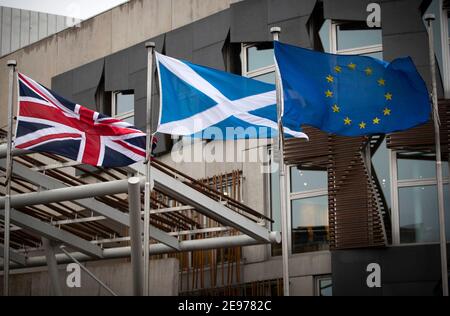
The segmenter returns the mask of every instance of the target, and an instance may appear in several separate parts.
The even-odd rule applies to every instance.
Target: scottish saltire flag
[[[430,118],[431,109],[427,87],[409,57],[397,59],[390,63],[384,62],[370,57],[326,54],[276,42],[275,43],[275,54],[278,67],[281,75],[284,97],[284,124],[298,123],[313,126],[330,133],[346,136],[355,136],[394,132],[408,129],[427,122]]]
[[[95,166],[112,167],[118,167],[130,165],[145,158],[146,135],[126,122],[111,118],[78,105],[65,99],[19,72],[18,76],[19,92],[19,103],[16,136],[14,143],[15,148],[57,154],[82,163]]]
[[[255,80],[168,57],[160,54],[156,54],[157,63],[160,81],[160,120],[157,132],[175,135],[186,135],[208,139],[269,138],[277,134],[276,86]],[[305,134],[300,131],[300,125],[297,121],[285,126],[285,134],[289,137],[308,138]]]

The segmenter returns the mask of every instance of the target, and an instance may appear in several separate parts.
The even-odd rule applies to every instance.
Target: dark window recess
[[[95,95],[96,107],[97,111],[101,113],[106,115],[111,116],[111,104],[112,92],[106,91],[105,90],[105,83],[104,74],[103,74],[100,81]]]

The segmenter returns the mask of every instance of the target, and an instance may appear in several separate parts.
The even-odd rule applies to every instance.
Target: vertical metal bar
[[[436,71],[436,62],[434,49],[434,45],[433,22],[435,18],[434,14],[428,14],[424,17],[428,24],[429,50],[432,81],[432,90],[433,114],[435,133],[436,157],[436,167],[437,185],[438,197],[439,215],[440,237],[441,267],[443,296],[448,296],[448,278],[447,255],[447,249],[445,227],[445,207],[444,202],[443,181],[440,136],[440,128],[438,102],[437,90]]]
[[[9,79],[8,112],[7,148],[6,173],[5,204],[4,229],[4,265],[3,288],[4,297],[9,295],[9,285],[10,243],[10,223],[11,201],[10,196],[11,192],[12,164],[12,144],[13,122],[13,101],[15,68],[18,63],[14,60],[10,60],[6,63],[9,68]]]
[[[397,152],[393,150],[390,150],[390,161],[391,191],[391,207],[392,241],[392,245],[400,245],[400,220],[398,200],[398,184],[397,157]]]
[[[284,161],[284,133],[282,121],[284,110],[283,102],[284,103],[282,95],[280,77],[278,66],[275,59],[276,67],[276,93],[277,99],[278,133],[279,166],[280,194],[280,208],[282,225],[282,252],[283,274],[283,278],[284,296],[290,296],[289,281],[289,264],[288,241],[288,230],[286,201],[287,197],[285,173],[286,169]],[[273,36],[273,40],[278,42],[281,29],[280,27],[272,27],[270,30]]]
[[[130,217],[130,226],[131,248],[131,255],[133,286],[133,296],[143,296],[143,283],[144,279],[143,274],[143,258],[142,254],[143,249],[142,242],[142,227],[141,210],[140,179],[137,177],[133,177],[128,180],[128,193]]]
[[[151,165],[152,143],[153,138],[152,129],[152,94],[153,64],[155,44],[154,42],[149,42],[145,43],[148,55],[147,74],[147,95],[146,132],[147,136],[146,141],[146,155],[147,159],[146,170],[146,179],[144,193],[145,193],[144,212],[144,239],[143,243],[144,249],[144,296],[149,296],[149,258],[150,236],[149,237],[150,229],[150,217],[151,189],[152,180],[151,175]]]
[[[55,255],[54,246],[52,242],[48,239],[46,238],[42,238],[42,242],[44,247],[47,263],[48,269],[48,273],[52,287],[54,296],[62,296],[62,292],[61,287],[59,280],[59,276],[58,272],[57,261]]]
[[[80,268],[84,271],[93,279],[97,282],[106,290],[113,296],[118,296],[118,295],[104,283],[99,279],[90,271],[84,266],[73,256],[67,251],[63,248],[65,248],[64,246],[60,246],[61,251],[65,254],[74,262],[79,265]]]

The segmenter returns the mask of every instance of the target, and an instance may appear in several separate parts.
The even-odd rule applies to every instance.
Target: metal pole
[[[47,260],[48,272],[53,291],[53,295],[56,296],[62,296],[62,292],[60,283],[59,282],[59,277],[58,272],[57,261],[55,255],[54,247],[53,242],[46,238],[42,238],[42,242],[44,247],[46,259]]]
[[[145,195],[144,210],[144,239],[143,243],[144,247],[144,296],[149,296],[149,256],[150,236],[149,238],[150,230],[150,216],[151,188],[152,179],[151,176],[151,165],[152,143],[153,138],[152,129],[152,90],[153,68],[153,64],[155,44],[154,42],[148,42],[145,44],[148,53],[147,78],[147,98],[146,102],[147,107],[146,128],[146,155],[147,159],[146,166],[146,179],[144,191]]]
[[[14,83],[15,68],[18,63],[14,60],[10,60],[6,63],[9,68],[9,84],[8,107],[8,119],[7,142],[6,176],[5,201],[4,231],[4,265],[3,288],[4,297],[9,295],[9,270],[10,232],[10,228],[11,192],[12,161],[12,141],[13,119],[13,105]]]
[[[443,180],[441,154],[440,129],[438,102],[437,90],[436,71],[436,64],[434,48],[433,22],[435,19],[435,14],[428,14],[424,17],[428,25],[429,49],[432,81],[432,92],[433,114],[435,133],[436,157],[436,167],[437,185],[438,197],[439,215],[440,237],[441,267],[443,296],[448,296],[448,278],[447,255],[447,248],[445,226],[445,208],[444,203]]]
[[[143,277],[142,236],[142,229],[140,189],[140,178],[134,177],[128,180],[129,189],[128,196],[129,201],[130,221],[131,258],[133,279],[133,296],[143,296]]]
[[[270,242],[262,242],[246,235],[229,236],[192,240],[181,241],[180,246],[181,250],[176,250],[164,244],[152,244],[150,247],[150,254],[155,255],[166,254],[180,252],[189,252],[193,251],[226,248],[240,247],[258,245],[269,243],[279,243],[281,239],[281,236],[279,232],[270,232]],[[103,254],[103,259],[111,259],[126,258],[130,256],[131,252],[131,247],[117,247],[115,248],[105,248]],[[88,261],[92,260],[92,257],[80,252],[73,252],[69,258],[64,254],[56,254],[56,259],[59,264],[65,264],[73,261],[72,257],[80,261]],[[47,262],[45,256],[34,256],[32,257],[26,257],[26,268],[44,266]],[[13,262],[12,266],[19,268],[23,267],[22,265],[14,264]]]
[[[63,245],[61,246],[60,247],[61,251],[66,255],[74,262],[78,264],[82,270],[86,272],[89,276],[97,282],[106,290],[112,295],[114,296],[118,296],[115,292],[111,290],[108,286],[99,279],[91,272],[78,261],[74,256],[64,249],[66,247]]]
[[[280,205],[282,233],[282,253],[283,275],[283,282],[284,296],[290,296],[289,281],[289,268],[288,237],[287,208],[286,201],[287,195],[285,174],[284,151],[284,131],[282,121],[284,110],[284,103],[278,66],[276,65],[277,70],[276,73],[276,92],[277,104],[278,130],[278,148],[279,168]],[[272,27],[269,31],[272,33],[274,41],[278,41],[281,31],[281,27]]]

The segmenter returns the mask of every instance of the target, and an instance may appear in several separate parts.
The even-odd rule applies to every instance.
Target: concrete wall
[[[133,0],[129,2],[82,22],[80,27],[67,29],[0,58],[0,114],[0,127],[6,125],[6,108],[8,92],[8,80],[6,62],[10,59],[17,59],[19,70],[45,85],[50,86],[52,77],[85,64],[114,53],[138,43],[180,27],[227,8],[237,0]]]
[[[108,260],[110,261],[88,262],[85,265],[92,273],[109,287],[117,294],[123,296],[128,296],[132,295],[132,272],[130,262],[122,260]],[[179,280],[179,263],[177,259],[172,258],[160,260],[152,260],[150,263],[150,294],[158,296],[174,296],[178,295]],[[45,296],[52,295],[50,280],[47,272],[44,267],[40,269],[27,270],[29,272],[19,271],[14,271],[10,278],[10,295],[15,296]],[[85,272],[81,270],[81,288],[68,288],[66,285],[66,279],[69,274],[66,270],[67,265],[62,265],[58,267],[61,287],[64,296],[106,296],[111,295],[104,289]],[[0,295],[3,295],[3,286],[0,290]],[[0,276],[0,280],[3,285],[2,275]]]

